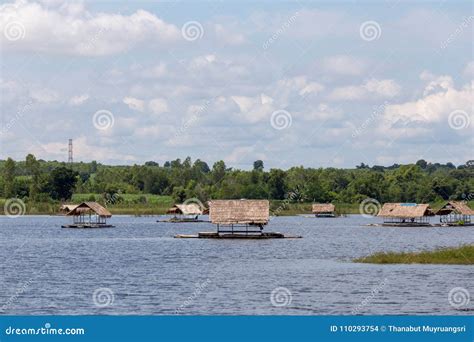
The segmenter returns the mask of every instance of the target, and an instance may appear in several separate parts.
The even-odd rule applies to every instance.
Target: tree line
[[[240,170],[229,167],[222,161],[215,162],[211,167],[205,162],[199,159],[192,161],[190,157],[168,161],[161,165],[151,160],[142,165],[120,166],[103,165],[95,161],[69,164],[63,162],[38,160],[34,155],[28,154],[24,161],[0,160],[0,197],[7,198],[18,197],[27,201],[40,202],[67,200],[75,193],[92,193],[113,196],[119,201],[121,194],[144,194],[171,195],[177,203],[189,198],[197,198],[204,202],[210,199],[237,199],[241,198],[282,200],[289,199],[293,202],[324,202],[357,203],[368,197],[373,198],[381,202],[433,202],[450,199],[462,200],[471,198],[474,188],[474,161],[469,161],[462,165],[431,163],[421,159],[414,164],[383,166],[370,166],[362,163],[354,168],[347,169],[333,168],[308,168],[298,166],[285,170],[273,168],[266,171],[262,160],[255,161],[251,170]]]

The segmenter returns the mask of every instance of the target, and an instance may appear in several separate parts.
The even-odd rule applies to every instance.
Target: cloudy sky
[[[352,167],[360,163],[384,165],[414,162],[419,159],[460,164],[474,157],[474,121],[473,112],[474,64],[473,51],[474,13],[471,1],[408,2],[404,1],[287,2],[169,1],[20,1],[0,4],[1,73],[0,78],[1,100],[0,160],[10,157],[21,160],[29,152],[40,158],[67,161],[67,139],[74,139],[74,160],[119,164],[130,164],[153,160],[159,162],[189,156],[212,162],[223,159],[229,166],[248,169],[254,160],[263,159],[267,167],[287,168],[296,165],[312,167]]]

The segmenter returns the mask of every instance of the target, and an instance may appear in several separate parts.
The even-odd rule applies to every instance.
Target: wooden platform
[[[63,225],[60,227],[65,228],[83,228],[87,229],[92,228],[111,228],[115,227],[115,226],[108,224],[70,224],[68,225]]]
[[[260,234],[230,233],[205,232],[204,232],[200,232],[196,235],[179,234],[174,237],[176,238],[192,238],[215,239],[272,239],[293,238],[302,238],[302,236],[291,236],[276,232],[267,232]]]

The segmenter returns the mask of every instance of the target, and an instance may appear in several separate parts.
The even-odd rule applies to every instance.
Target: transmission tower
[[[72,139],[69,139],[68,154],[68,163],[71,164],[73,163],[73,148]]]

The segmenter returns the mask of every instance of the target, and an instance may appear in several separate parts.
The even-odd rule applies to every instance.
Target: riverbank
[[[390,264],[449,264],[470,265],[474,264],[474,245],[464,245],[459,247],[437,249],[433,251],[427,251],[407,253],[400,253],[388,252],[378,253],[353,260],[358,263]]]
[[[175,203],[171,196],[166,196],[147,194],[122,194],[116,199],[112,198],[106,202],[101,194],[74,194],[68,203],[80,203],[86,201],[95,201],[106,207],[114,215],[132,215],[139,216],[162,215]],[[270,216],[284,216],[311,215],[312,206],[312,202],[302,203],[289,203],[284,200],[270,200]],[[29,202],[26,198],[24,201],[25,205],[23,214],[30,215],[59,215],[60,202],[55,201],[45,202]],[[336,207],[336,216],[341,216],[353,214],[361,214],[360,209],[360,203],[334,203]],[[6,199],[0,197],[0,215],[4,213],[5,203]],[[430,203],[431,207],[435,210],[440,208],[445,202],[439,202],[435,203]],[[474,207],[474,201],[469,201],[470,208]]]

